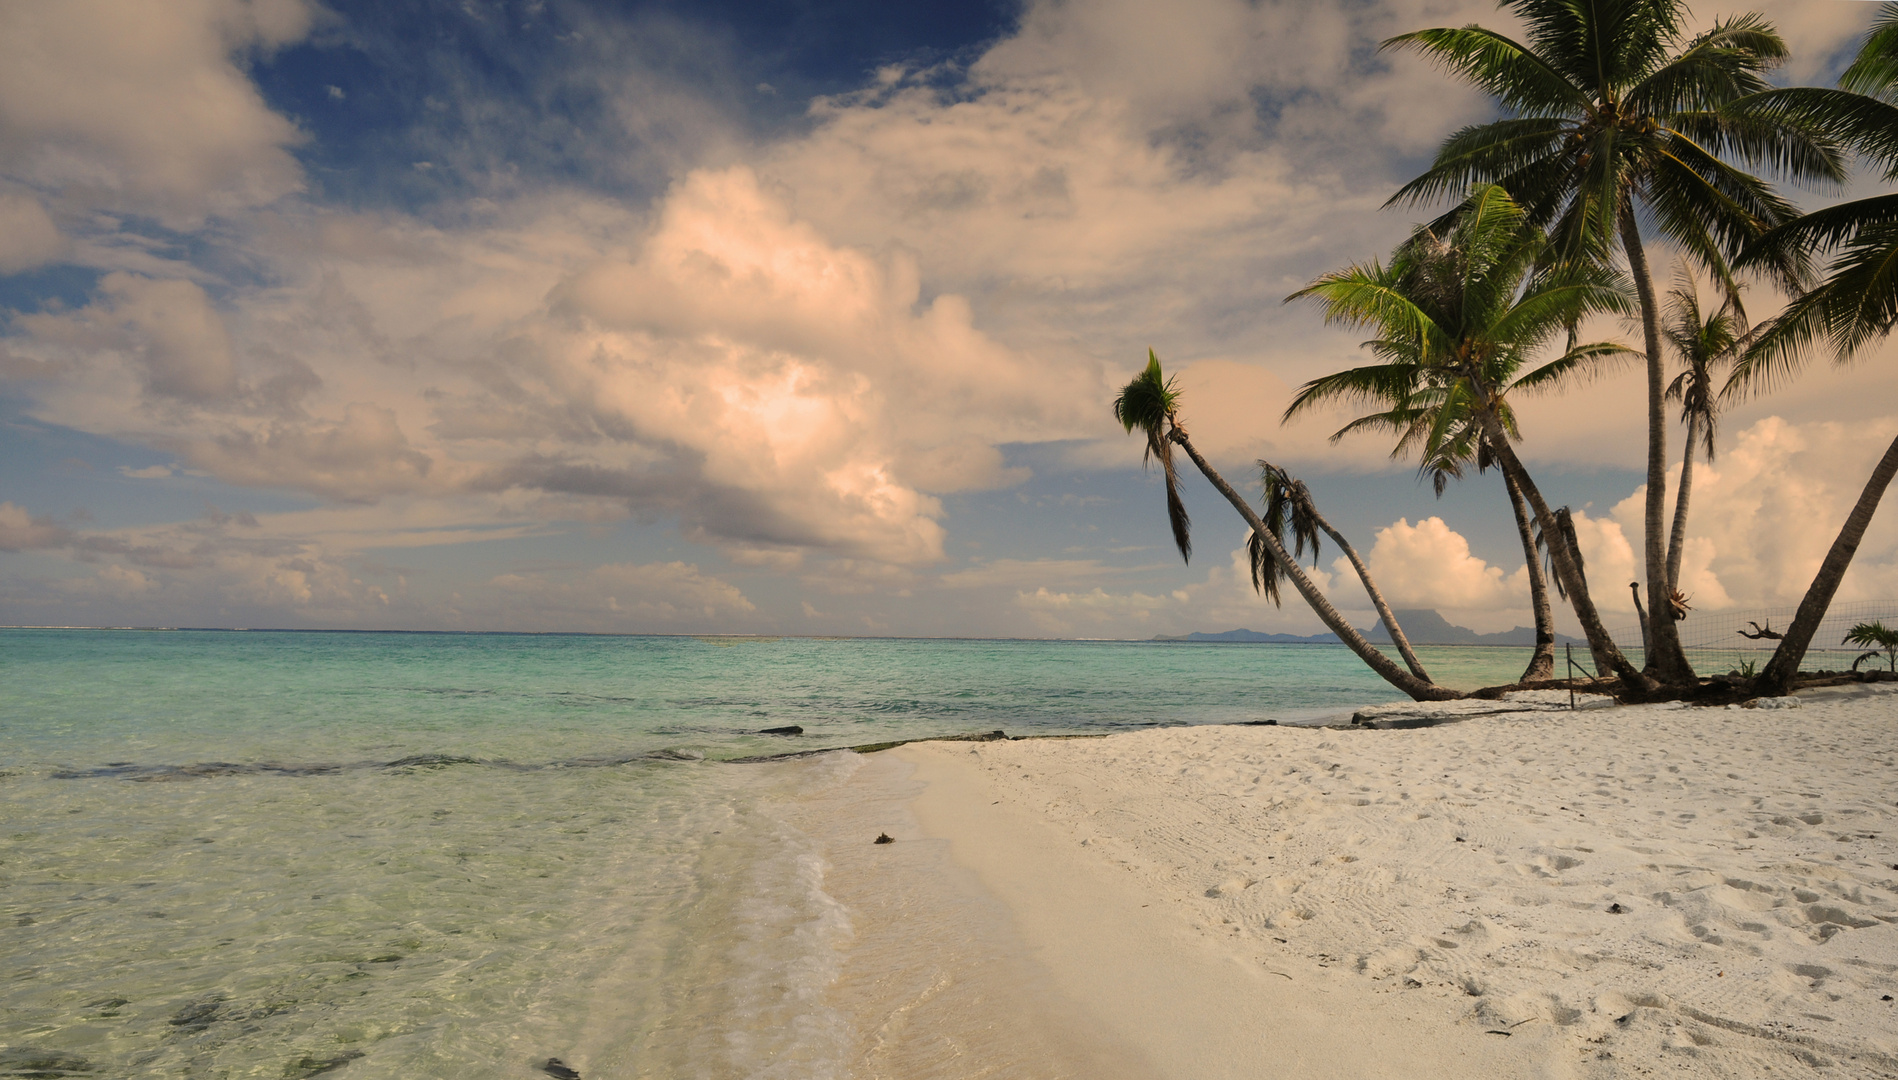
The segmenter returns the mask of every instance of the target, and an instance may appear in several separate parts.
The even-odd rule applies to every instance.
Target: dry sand
[[[1103,1070],[1079,1047],[1111,1047],[1116,1074],[1165,1077],[1702,1076],[1898,1077],[1898,694],[1811,693],[1797,710],[1645,706],[1491,715],[1415,730],[1212,727],[1163,729],[1102,739],[916,744],[870,759],[855,782],[853,821],[888,820],[899,845],[850,844],[834,892],[860,912],[882,875],[955,893],[954,918],[916,911],[968,934],[906,976],[933,990],[865,987],[889,975],[838,984],[854,1009],[930,1028],[931,1075],[1084,1075]],[[1068,1053],[1038,1065],[1033,1051],[996,1064],[955,1055],[996,1043],[950,1029],[1008,1018]],[[905,1075],[886,1030],[860,1061],[859,1075]],[[960,1012],[932,1018],[924,1007],[959,986],[974,986]],[[989,975],[945,967],[960,953],[979,954]],[[900,911],[858,925],[901,926]],[[919,924],[909,927],[930,940],[954,939]]]

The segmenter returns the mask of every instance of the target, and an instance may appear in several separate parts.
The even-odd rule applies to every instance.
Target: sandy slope
[[[1814,694],[1798,711],[1640,707],[1485,716],[1442,727],[1387,731],[1250,727],[1174,728],[1093,740],[911,745],[897,752],[928,786],[914,804],[920,836],[936,836],[1011,911],[1022,940],[1057,985],[1169,1075],[1898,1076],[1898,946],[1898,694]]]

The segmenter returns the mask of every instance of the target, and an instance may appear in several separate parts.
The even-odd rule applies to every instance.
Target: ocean
[[[554,1057],[587,1077],[839,1077],[857,1075],[871,1034],[840,988],[902,981],[877,968],[928,946],[932,915],[899,943],[877,937],[834,885],[827,828],[872,828],[873,810],[838,808],[845,782],[869,760],[853,753],[739,762],[796,751],[995,730],[1014,735],[1099,734],[1157,725],[1317,720],[1398,696],[1340,646],[958,640],[665,637],[237,631],[0,630],[0,1077],[536,1077]],[[1418,650],[1441,682],[1465,688],[1514,680],[1528,650],[1442,647]]]

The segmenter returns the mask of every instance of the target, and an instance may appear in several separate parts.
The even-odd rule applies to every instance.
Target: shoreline
[[[1076,1046],[1110,1035],[1126,1076],[1636,1076],[1662,1063],[1681,1075],[1710,1077],[1791,1069],[1822,1076],[1898,1076],[1898,917],[1898,821],[1889,780],[1898,740],[1898,694],[1877,686],[1806,692],[1798,711],[1634,706],[1493,715],[1360,737],[1338,727],[1246,726],[1167,727],[1097,739],[911,743],[878,755],[845,787],[879,791],[896,845],[872,847],[853,833],[832,845],[865,867],[887,853],[934,852],[910,873],[1005,914],[987,949],[1018,952]],[[874,872],[851,888],[874,891]]]

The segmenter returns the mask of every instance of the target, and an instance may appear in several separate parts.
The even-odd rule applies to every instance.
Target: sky
[[[1124,638],[1243,627],[1311,634],[1323,628],[1294,596],[1279,610],[1250,589],[1241,520],[1197,475],[1185,477],[1196,552],[1184,563],[1169,541],[1160,482],[1110,414],[1112,396],[1154,348],[1183,387],[1183,422],[1226,476],[1250,491],[1262,457],[1299,475],[1368,561],[1396,608],[1429,607],[1484,632],[1530,623],[1525,566],[1499,475],[1472,475],[1439,497],[1375,435],[1328,441],[1350,412],[1278,419],[1300,382],[1365,360],[1359,336],[1284,298],[1321,273],[1383,255],[1439,207],[1384,207],[1451,130],[1494,116],[1490,102],[1415,56],[1379,52],[1384,37],[1434,25],[1512,26],[1509,11],[1458,0],[873,3],[868,0],[326,2],[300,0],[69,0],[0,8],[0,624]],[[1898,422],[1890,347],[1728,406],[1714,463],[1697,466],[1682,583],[1701,611],[1795,603]],[[1523,458],[1552,502],[1574,506],[1591,580],[1609,623],[1632,623],[1645,458],[1643,383],[1632,367],[1556,395],[1520,401]],[[1792,46],[1780,83],[1830,84],[1875,10],[1853,0],[1782,0],[1761,7]],[[1839,599],[1898,597],[1898,514],[1876,518]],[[1328,546],[1313,573],[1358,626],[1376,619]],[[1879,189],[1867,178],[1845,191],[1789,191],[1803,206]],[[1748,313],[1768,316],[1783,299],[1755,283]],[[1666,288],[1676,255],[1657,243],[1650,258]],[[1695,4],[1697,25],[1731,11]]]

